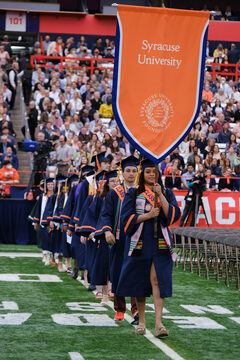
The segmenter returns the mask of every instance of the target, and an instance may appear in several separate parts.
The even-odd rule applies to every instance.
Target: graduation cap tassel
[[[101,167],[98,159],[98,156],[96,156],[96,164],[99,171],[101,171]]]
[[[116,181],[118,182],[120,177],[120,175],[122,168],[121,162],[120,160],[120,165],[119,165],[117,177]]]
[[[65,181],[65,186],[64,191],[66,195],[67,189],[67,187],[68,177]]]
[[[137,174],[134,182],[135,186],[138,185],[139,181],[140,174],[141,170],[141,161],[140,164],[139,163]]]
[[[98,188],[98,192],[100,192],[102,188],[105,176],[105,174],[104,174],[99,187]]]

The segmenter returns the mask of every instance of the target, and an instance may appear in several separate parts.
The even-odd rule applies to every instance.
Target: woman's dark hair
[[[107,194],[108,193],[110,189],[109,188],[109,178],[105,183],[103,187],[103,190],[101,194],[100,195],[100,191],[98,194],[103,198],[106,198]]]
[[[145,168],[143,171],[141,171],[139,178],[139,185],[135,192],[136,196],[136,197],[145,191],[144,174],[144,173]],[[163,194],[169,202],[169,198],[168,193],[164,185],[163,184],[160,172],[158,171],[159,172],[158,183],[161,186]]]

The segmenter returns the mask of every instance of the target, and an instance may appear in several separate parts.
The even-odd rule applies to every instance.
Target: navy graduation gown
[[[154,239],[154,219],[147,220],[143,223],[143,227],[140,238],[138,243],[142,242],[141,249],[135,249],[130,257],[128,254],[130,246],[131,237],[136,231],[141,224],[136,225],[136,221],[139,215],[136,212],[136,198],[134,189],[130,189],[124,200],[121,218],[121,227],[126,234],[126,239],[123,264],[117,290],[117,295],[125,296],[144,297],[149,297],[152,293],[152,289],[150,281],[150,271],[152,263],[154,263],[160,291],[160,296],[163,298],[172,296],[172,268],[173,264],[171,256],[162,234],[161,226],[168,227],[180,218],[180,210],[174,195],[172,191],[168,189],[169,207],[168,215],[166,218],[161,208],[158,218],[158,239]],[[149,201],[146,198],[144,213],[149,212],[152,207]],[[168,230],[171,240],[172,238],[170,231]]]
[[[104,203],[100,218],[99,219],[96,232],[95,233],[96,238],[105,234],[106,231],[111,231],[117,239],[115,244],[111,247],[110,254],[110,279],[112,283],[112,292],[115,293],[117,288],[123,261],[124,249],[125,240],[125,236],[124,232],[120,230],[119,234],[117,235],[116,223],[117,211],[121,209],[121,203],[125,195],[123,185],[118,185],[117,189],[120,189],[122,194],[121,199],[116,189],[116,188],[111,190],[107,195]]]
[[[49,251],[50,251],[51,247],[50,244],[51,240],[50,235],[46,229],[46,228],[41,225],[40,224],[41,213],[42,207],[43,198],[43,194],[40,194],[39,198],[37,202],[33,219],[33,222],[39,224],[39,229],[38,229],[40,237],[40,241],[42,250]],[[45,207],[45,208],[46,209],[48,202],[48,200]],[[42,219],[44,216],[45,210],[44,211]]]

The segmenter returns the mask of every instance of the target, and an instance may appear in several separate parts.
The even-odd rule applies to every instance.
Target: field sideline
[[[93,293],[87,291],[82,284],[63,273],[58,273],[56,268],[43,266],[40,257],[30,257],[31,253],[39,252],[36,246],[0,245],[0,359],[9,360],[39,360],[66,359],[80,360],[109,359],[120,360],[124,359],[133,360],[163,360],[171,358],[164,353],[146,337],[136,336],[133,327],[126,321],[117,323],[113,321],[114,312],[111,306],[103,307],[99,306]],[[170,336],[161,341],[155,340],[161,344],[165,344],[181,358],[187,360],[218,360],[222,359],[237,360],[240,356],[238,337],[240,330],[240,294],[234,286],[227,288],[223,283],[217,284],[215,280],[209,280],[183,270],[174,268],[173,282],[174,286],[174,296],[165,302],[164,323],[169,330]],[[154,317],[151,297],[147,302],[147,328],[151,333],[154,329]],[[29,257],[18,257],[22,252],[27,253]]]

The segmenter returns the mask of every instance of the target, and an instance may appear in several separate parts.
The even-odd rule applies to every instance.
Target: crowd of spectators
[[[78,171],[87,164],[91,163],[91,157],[103,151],[107,159],[107,169],[116,169],[118,161],[131,154],[140,157],[139,152],[132,147],[128,141],[121,133],[114,118],[112,107],[112,95],[113,71],[111,66],[101,69],[96,64],[92,75],[88,70],[86,64],[79,62],[80,69],[73,69],[71,65],[61,73],[59,64],[55,63],[53,68],[41,68],[39,63],[32,69],[27,61],[24,69],[18,69],[19,64],[15,62],[10,68],[16,72],[18,80],[26,87],[24,97],[27,108],[27,117],[31,140],[37,140],[37,147],[33,157],[33,167],[35,171],[43,171],[55,168],[60,173],[65,175],[70,171]],[[240,175],[240,78],[236,81],[231,77],[227,78],[218,74],[214,82],[210,73],[206,70],[204,81],[201,109],[194,127],[178,148],[159,165],[165,178],[166,184],[169,188],[188,189],[188,183],[197,172],[206,175],[206,184],[207,190],[239,190],[239,180],[230,178]],[[9,81],[9,72],[3,64],[0,74],[0,125],[1,137],[0,148],[1,164],[10,160],[14,167],[18,167],[15,136],[10,116],[12,90]],[[81,35],[79,43],[75,44],[73,38],[69,38],[64,45],[61,36],[52,42],[47,34],[43,42],[44,54],[57,55],[86,54],[90,57],[100,56],[114,58],[115,47],[113,41],[97,39],[94,45],[87,44],[85,37]],[[37,173],[31,183],[39,184],[42,174]],[[41,61],[41,47],[35,47],[35,54],[39,54],[39,61]],[[215,54],[219,58],[219,45]],[[229,53],[234,50],[232,44]]]
[[[8,36],[6,34],[0,44],[0,194],[5,193],[9,194],[11,184],[15,184],[19,182],[19,177],[17,172],[18,166],[16,135],[11,118],[11,111],[14,107],[16,92],[18,83],[17,76],[19,68],[18,62],[13,58],[12,54],[11,45],[8,40]]]

